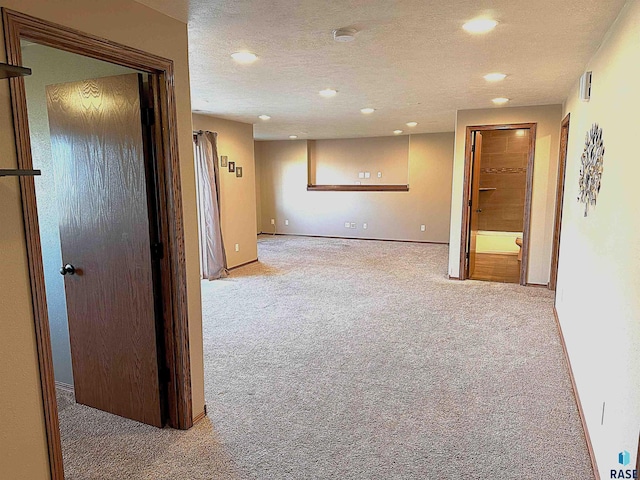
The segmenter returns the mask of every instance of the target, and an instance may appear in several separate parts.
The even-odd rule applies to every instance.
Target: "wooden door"
[[[162,426],[157,337],[149,218],[141,109],[141,78],[137,73],[48,86],[46,92],[58,202],[63,264],[68,265],[65,281],[75,394],[77,402],[151,425]]]
[[[476,246],[479,221],[479,215],[481,212],[479,201],[480,183],[480,177],[482,145],[482,135],[479,131],[475,133],[475,140],[473,150],[471,172],[472,178],[470,196],[471,201],[470,210],[470,233],[468,255],[468,278],[472,278],[475,269],[476,255]]]

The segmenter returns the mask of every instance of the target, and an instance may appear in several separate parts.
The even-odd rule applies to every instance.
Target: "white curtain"
[[[228,273],[220,223],[219,194],[219,176],[217,146],[217,132],[194,132],[194,147],[197,176],[197,184],[200,242],[200,254],[202,278],[210,280],[226,277]]]

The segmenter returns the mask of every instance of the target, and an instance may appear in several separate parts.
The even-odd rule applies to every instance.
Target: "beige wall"
[[[228,161],[232,161],[243,168],[243,176],[239,178],[225,168],[220,168],[220,200],[221,224],[228,265],[229,269],[257,259],[256,203],[255,170],[253,131],[252,125],[222,119],[210,116],[193,114],[193,129],[198,130],[206,130],[218,133],[218,156],[228,155]],[[239,244],[239,252],[235,251],[235,244]]]
[[[554,220],[555,197],[560,127],[562,111],[562,105],[484,109],[478,110],[457,111],[455,143],[455,156],[453,172],[451,223],[450,227],[449,273],[451,277],[459,277],[460,242],[461,234],[466,126],[490,125],[520,123],[537,123],[532,200],[529,258],[528,283],[547,285],[549,281]]]
[[[401,136],[342,139],[326,139],[309,141],[308,146],[311,170],[310,171],[311,183],[319,185],[352,185],[358,182],[363,185],[374,184],[407,184],[409,171],[409,151],[410,135]],[[360,178],[359,173],[370,173],[370,178]],[[382,176],[378,178],[378,171]]]
[[[275,219],[278,233],[440,242],[447,244],[449,233],[450,192],[454,137],[452,133],[412,135],[409,159],[409,192],[341,192],[307,191],[307,144],[306,140],[286,141],[256,141],[256,161],[259,165],[261,187],[262,233],[274,233],[274,227],[270,223],[271,218]],[[356,229],[345,228],[345,222],[358,224]],[[426,232],[420,232],[420,224],[426,225]],[[363,229],[363,223],[369,224],[367,230]],[[289,225],[285,226],[285,220],[289,220]]]
[[[617,453],[625,449],[631,453],[631,468],[635,466],[640,418],[640,233],[637,200],[640,165],[637,154],[640,101],[638,82],[640,75],[640,1],[634,0],[626,5],[599,50],[586,68],[593,71],[592,99],[589,103],[579,101],[577,81],[565,106],[565,113],[571,113],[557,295],[557,308],[602,479],[610,477],[610,469],[621,468],[617,463]],[[602,185],[596,204],[584,218],[584,204],[577,203],[580,162],[586,134],[594,122],[602,126],[605,151]],[[603,402],[605,406],[604,423],[602,419]]]
[[[192,362],[192,383],[194,398],[194,415],[201,413],[204,403],[204,387],[202,358],[201,312],[193,153],[192,153],[187,34],[186,25],[130,0],[113,0],[109,2],[88,2],[80,0],[0,0],[0,5],[168,58],[174,60],[180,158],[184,208],[190,339]],[[0,282],[0,350],[4,354],[0,369],[2,425],[0,432],[0,461],[2,476],[13,480],[26,479],[31,480],[48,478],[48,466],[33,322],[18,183],[14,178],[0,179],[0,226],[0,260],[5,270]],[[1,81],[0,89],[0,168],[15,168],[16,164],[8,81]],[[0,51],[4,51],[4,45],[0,43]]]

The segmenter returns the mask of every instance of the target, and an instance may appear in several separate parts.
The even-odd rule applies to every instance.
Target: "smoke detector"
[[[349,42],[354,40],[357,30],[350,28],[341,28],[339,29],[333,30],[333,36],[335,41],[340,42]]]

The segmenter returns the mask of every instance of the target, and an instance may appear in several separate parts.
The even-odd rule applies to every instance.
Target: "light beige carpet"
[[[188,432],[149,427],[80,406],[62,397],[60,415],[68,479],[488,479],[594,478],[552,313],[552,294],[543,289],[471,281],[461,282],[447,280],[447,246],[349,240],[261,236],[259,242],[260,263],[234,270],[228,279],[203,283],[205,378],[209,417]]]

